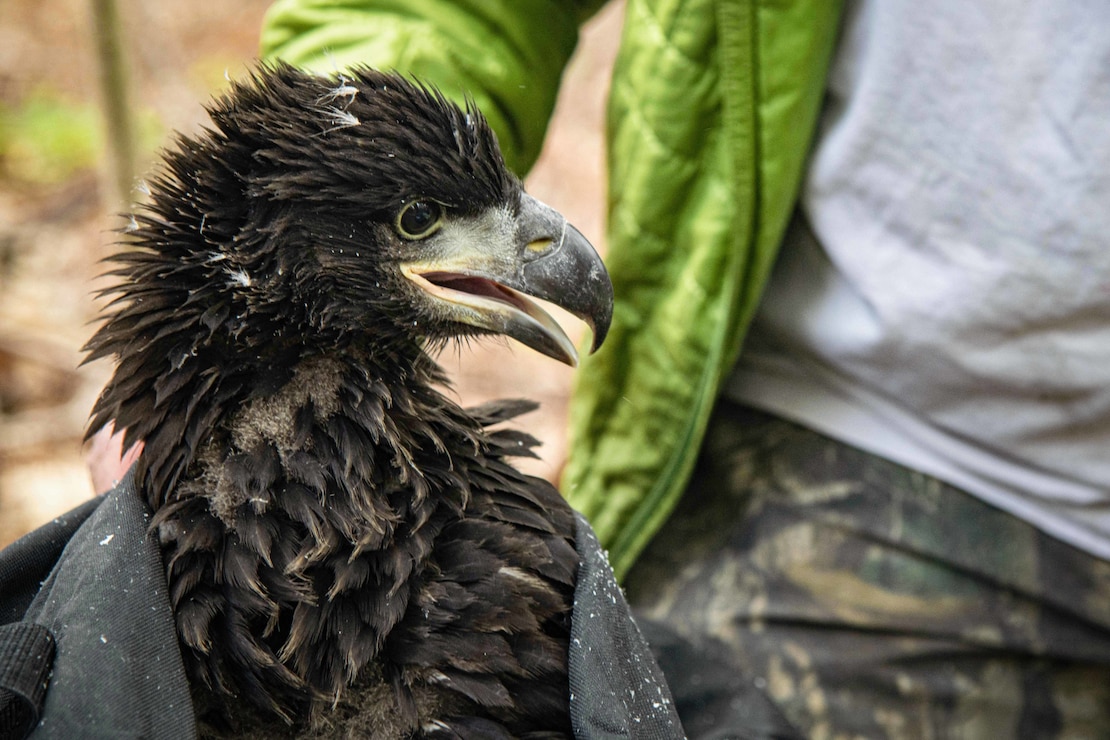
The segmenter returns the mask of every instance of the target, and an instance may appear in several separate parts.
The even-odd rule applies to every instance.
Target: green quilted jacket
[[[629,0],[608,110],[608,264],[616,295],[613,323],[603,351],[583,361],[571,410],[572,448],[562,487],[572,504],[588,517],[607,548],[618,576],[624,573],[671,512],[689,476],[723,377],[732,367],[793,207],[825,84],[825,74],[839,24],[839,0]],[[262,37],[262,55],[325,72],[360,63],[416,75],[456,98],[473,97],[497,131],[508,165],[524,174],[538,156],[564,67],[576,45],[579,27],[603,2],[562,0],[277,0],[266,17]]]

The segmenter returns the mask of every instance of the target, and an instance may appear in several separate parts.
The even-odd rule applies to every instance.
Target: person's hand
[[[101,494],[115,487],[137,458],[142,449],[142,443],[137,443],[124,453],[122,447],[124,432],[114,433],[113,425],[109,424],[99,430],[89,443],[86,459],[90,472],[95,492]]]

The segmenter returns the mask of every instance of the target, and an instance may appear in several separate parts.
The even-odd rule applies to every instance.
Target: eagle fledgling
[[[504,334],[563,362],[575,363],[575,349],[557,324],[528,297],[547,299],[589,322],[599,346],[611,317],[612,289],[603,265],[591,246],[561,215],[529,196],[503,163],[495,138],[481,115],[399,76],[363,69],[326,79],[280,65],[263,67],[210,107],[211,129],[177,141],[128,230],[105,322],[86,347],[89,358],[114,357],[118,367],[95,407],[89,429],[126,428],[125,444],[145,443],[134,473],[161,546],[183,657],[206,733],[244,735],[357,733],[374,737],[560,737],[569,734],[567,667],[568,624],[577,567],[573,513],[549,484],[515,471],[506,458],[529,452],[531,437],[493,426],[531,408],[520,401],[464,410],[436,389],[445,381],[431,355],[452,338]]]

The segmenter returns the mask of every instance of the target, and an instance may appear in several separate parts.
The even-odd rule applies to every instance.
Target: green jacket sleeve
[[[497,132],[506,162],[515,172],[525,173],[538,156],[564,68],[576,45],[579,25],[604,2],[595,0],[322,0],[276,0],[264,20],[261,39],[262,58],[277,59],[325,73],[360,64],[416,76],[457,100],[472,98]]]
[[[733,366],[792,212],[824,89],[825,75],[837,30],[841,3],[834,0],[628,0],[623,40],[613,77],[609,115],[609,268],[617,301],[605,349],[583,361],[571,410],[571,451],[562,486],[573,506],[587,516],[607,549],[617,575],[622,576],[672,511],[689,478],[722,381]]]

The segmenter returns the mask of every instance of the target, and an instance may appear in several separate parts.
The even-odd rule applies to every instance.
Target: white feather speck
[[[341,129],[360,125],[360,120],[354,115],[338,108],[331,107],[324,110],[332,126],[320,133],[324,134]]]
[[[330,90],[318,99],[317,104],[322,106],[333,102],[337,99],[342,98],[350,99],[354,97],[358,94],[358,88],[348,84],[345,79],[340,78],[340,84],[336,87]]]

